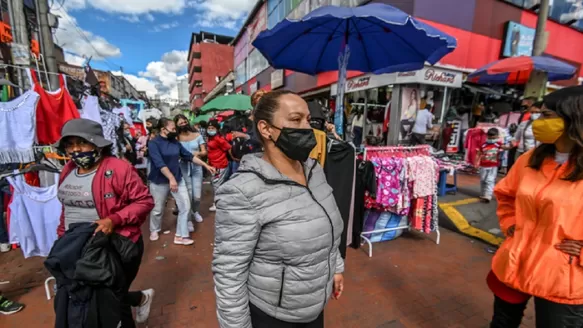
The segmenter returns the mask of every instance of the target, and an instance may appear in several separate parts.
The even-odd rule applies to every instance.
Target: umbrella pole
[[[347,69],[348,62],[350,55],[349,45],[345,43],[342,48],[339,54],[338,59],[339,68],[338,73],[338,82],[335,111],[334,122],[336,131],[340,136],[344,136],[344,124],[343,120],[344,116],[344,99]]]

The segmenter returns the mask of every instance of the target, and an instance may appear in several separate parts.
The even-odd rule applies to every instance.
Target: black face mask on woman
[[[275,128],[281,131],[281,132],[278,138],[274,143],[286,156],[293,160],[304,162],[308,159],[309,155],[317,143],[313,129],[289,128],[280,128],[273,126]]]

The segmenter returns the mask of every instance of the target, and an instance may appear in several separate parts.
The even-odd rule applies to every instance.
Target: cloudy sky
[[[235,35],[256,0],[69,0],[54,0],[51,11],[60,17],[60,24],[55,34],[56,43],[65,49],[67,62],[78,65],[83,63],[83,56],[93,56],[92,66],[99,69],[109,70],[117,74],[123,74],[139,90],[146,91],[149,96],[159,95],[163,98],[177,99],[176,79],[186,74],[188,48],[192,32],[203,30],[228,35]]]

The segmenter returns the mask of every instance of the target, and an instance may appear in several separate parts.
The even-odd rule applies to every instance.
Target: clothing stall
[[[359,208],[354,208],[355,212],[360,215],[363,211],[362,220],[353,226],[352,235],[358,235],[369,247],[369,257],[372,257],[372,243],[394,239],[402,230],[412,230],[427,234],[435,232],[437,236],[436,243],[440,243],[440,236],[438,220],[438,204],[437,199],[439,166],[430,153],[430,147],[427,145],[417,146],[366,147],[359,167],[357,181],[358,192],[364,194],[356,194],[355,197],[362,197],[364,201],[357,201]]]

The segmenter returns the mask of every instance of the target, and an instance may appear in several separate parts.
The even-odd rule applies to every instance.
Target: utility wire
[[[122,66],[114,63],[109,60],[96,49],[85,33],[84,34],[82,30],[71,18],[70,20],[67,16],[63,16],[76,30],[91,47],[95,52],[98,55],[103,58],[103,59],[110,68],[122,70]],[[64,0],[63,0],[63,4],[64,4]]]

